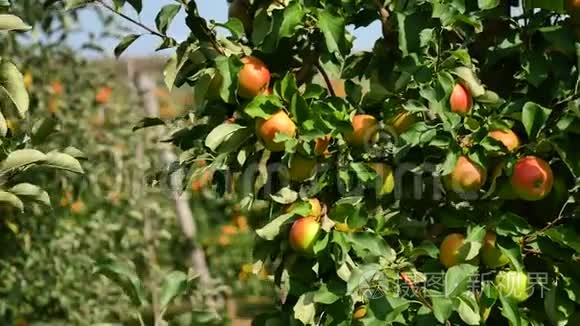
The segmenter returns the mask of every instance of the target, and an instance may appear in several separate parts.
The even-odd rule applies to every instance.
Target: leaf
[[[301,295],[298,300],[293,309],[294,313],[294,318],[300,321],[305,325],[313,325],[315,322],[315,317],[316,311],[314,301],[314,292],[308,292]]]
[[[510,322],[510,326],[522,326],[520,314],[516,303],[503,296],[500,292],[499,294],[499,298],[502,306],[501,313]]]
[[[449,268],[445,275],[445,279],[444,283],[445,289],[445,296],[449,298],[453,298],[466,291],[469,284],[479,267],[468,264],[461,264]]]
[[[254,98],[250,103],[248,103],[244,109],[244,112],[253,118],[269,118],[271,114],[273,114],[281,109],[284,105],[277,96],[273,95],[259,95]]]
[[[487,10],[495,8],[500,4],[500,0],[478,0],[478,4],[479,8],[483,10]]]
[[[0,64],[0,104],[4,104],[6,106],[14,106],[20,118],[25,118],[29,108],[29,97],[24,82],[23,75],[13,63],[3,60]]]
[[[332,280],[327,283],[323,283],[314,294],[313,301],[317,303],[327,304],[325,305],[331,304],[339,300],[346,295],[346,285],[344,282],[336,280]]]
[[[539,133],[545,126],[545,124],[551,114],[551,110],[550,110],[532,102],[528,102],[523,106],[522,119],[522,123],[523,123],[527,133],[530,138],[535,139]]]
[[[114,49],[114,54],[117,58],[121,56],[121,54],[141,36],[141,34],[131,34],[125,36]]]
[[[58,152],[50,152],[46,154],[46,160],[41,165],[57,169],[68,171],[80,174],[84,174],[84,171],[79,161],[75,158],[67,154]]]
[[[285,9],[282,23],[280,27],[279,34],[279,38],[290,37],[294,34],[295,29],[299,26],[305,13],[300,2],[291,2]]]
[[[159,302],[161,306],[161,309],[165,309],[173,299],[183,294],[187,291],[188,287],[188,277],[185,273],[178,271],[174,271],[165,276],[162,282],[160,289],[159,296]]]
[[[325,41],[326,46],[329,52],[338,54],[342,53],[341,49],[345,41],[345,23],[344,18],[337,16],[332,15],[328,10],[318,10],[318,26],[324,35]]]
[[[21,31],[26,31],[31,29],[32,27],[24,22],[21,18],[14,15],[8,14],[0,14],[0,31],[12,31],[16,30]]]
[[[138,14],[141,13],[143,7],[142,4],[142,0],[126,0],[137,12]]]
[[[58,123],[57,119],[53,117],[47,117],[40,120],[35,123],[32,129],[32,134],[31,136],[32,144],[40,144],[46,141],[49,135],[50,135],[56,131],[56,127]]]
[[[88,158],[88,156],[83,152],[75,147],[69,146],[63,150],[63,154],[64,153],[73,157],[76,159],[81,160],[87,160]]]
[[[47,192],[42,189],[38,186],[28,183],[21,183],[14,186],[9,191],[19,197],[29,197],[33,200],[49,206],[51,205],[49,196]]]
[[[266,240],[273,240],[280,232],[280,228],[294,216],[294,214],[283,214],[271,221],[263,227],[257,230],[256,229],[256,234],[260,237]]]
[[[239,59],[234,56],[228,57],[224,56],[220,56],[215,59],[216,67],[218,72],[221,77],[221,83],[219,93],[221,98],[227,103],[232,104],[236,102],[235,96],[237,92],[238,84],[238,74],[242,66],[242,64]]]
[[[24,210],[24,205],[23,203],[15,194],[8,192],[0,190],[0,203],[5,203],[13,207],[18,209],[21,212],[25,211]]]
[[[162,34],[166,34],[168,28],[171,23],[175,17],[179,12],[182,6],[178,4],[169,4],[162,7],[162,8],[157,15],[155,19],[156,27]]]
[[[78,8],[86,5],[93,1],[94,0],[66,0],[65,10],[70,10]]]
[[[430,291],[430,295],[433,305],[433,313],[436,319],[441,323],[445,323],[445,321],[449,319],[453,312],[453,301],[441,294],[434,291]]]
[[[124,293],[130,298],[134,305],[139,306],[145,305],[147,301],[146,298],[145,289],[141,281],[134,270],[128,266],[115,262],[109,259],[98,263],[95,269],[95,273],[103,275],[110,279],[123,289]]]
[[[243,129],[247,129],[247,127],[231,123],[223,123],[212,130],[208,135],[205,140],[205,145],[213,151],[215,152],[219,146],[230,138],[234,134],[238,131]]]
[[[549,229],[545,231],[545,235],[555,242],[566,247],[568,247],[574,250],[578,253],[580,253],[580,236],[571,226],[565,225],[560,225]]]
[[[162,119],[155,117],[146,117],[141,120],[134,126],[132,130],[135,131],[141,129],[150,127],[154,126],[165,125],[165,123]]]
[[[471,291],[467,291],[457,298],[458,302],[457,311],[460,317],[466,324],[471,325],[479,325],[481,320],[479,309],[474,293]]]
[[[46,155],[38,150],[26,149],[18,150],[11,153],[8,156],[2,163],[0,166],[0,174],[6,173],[6,172],[25,167],[26,166],[46,160]]]
[[[276,194],[272,194],[269,196],[273,199],[272,200],[280,204],[290,204],[296,201],[298,197],[298,193],[292,190],[288,187],[281,188]]]
[[[467,67],[459,67],[454,70],[454,74],[458,76],[462,80],[464,85],[468,88],[472,96],[476,98],[485,95],[485,88],[483,87],[473,71],[473,70]]]
[[[498,247],[503,254],[507,256],[510,261],[511,265],[518,271],[523,272],[524,266],[521,260],[522,260],[521,250],[517,243],[515,243],[512,239],[500,237],[498,237],[496,241]]]

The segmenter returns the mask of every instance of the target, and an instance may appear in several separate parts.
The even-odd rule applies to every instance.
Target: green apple
[[[519,303],[527,300],[530,295],[529,282],[527,274],[522,272],[514,271],[500,271],[497,275],[494,282],[498,292],[508,299]]]
[[[490,268],[497,268],[505,265],[509,263],[509,259],[496,245],[496,239],[497,237],[495,233],[488,231],[485,236],[482,247],[481,252],[482,260],[485,265]]]

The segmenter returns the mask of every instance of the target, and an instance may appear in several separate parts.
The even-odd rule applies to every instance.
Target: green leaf
[[[174,271],[165,276],[162,282],[160,289],[159,296],[159,302],[162,310],[166,308],[171,302],[175,298],[183,294],[187,291],[189,283],[187,275],[185,273],[178,271]]]
[[[314,301],[314,292],[308,292],[301,295],[293,309],[294,313],[294,318],[300,321],[305,325],[311,325],[315,323],[315,319],[316,311]]]
[[[13,207],[18,209],[21,212],[25,211],[24,210],[24,205],[22,201],[14,194],[13,193],[0,190],[0,203],[5,203]]]
[[[35,123],[32,129],[32,133],[31,137],[32,143],[36,145],[45,142],[51,134],[52,134],[56,131],[56,127],[58,123],[57,119],[53,117],[48,117],[41,119]]]
[[[522,326],[520,314],[516,303],[503,296],[500,292],[499,294],[499,298],[502,306],[501,310],[501,314],[508,320],[511,326]]]
[[[545,126],[545,124],[551,114],[551,110],[550,110],[532,102],[528,102],[523,106],[522,119],[522,123],[523,123],[527,133],[530,138],[535,139],[539,133]]]
[[[296,28],[302,23],[302,19],[305,13],[300,2],[292,2],[285,8],[282,23],[280,27],[279,34],[279,38],[289,37],[293,36]]]
[[[159,118],[155,117],[146,117],[142,119],[131,129],[134,131],[145,128],[162,125],[165,125],[165,122]]]
[[[496,241],[498,247],[503,254],[507,256],[512,266],[518,271],[523,272],[524,268],[523,261],[522,263],[522,258],[520,246],[511,239],[508,238],[498,237]]]
[[[114,49],[114,54],[117,58],[120,57],[123,52],[138,39],[141,35],[139,34],[131,34],[125,36]]]
[[[345,42],[345,23],[344,18],[331,14],[328,10],[318,10],[318,26],[324,35],[325,41],[326,46],[329,52],[337,54],[341,54],[342,52],[343,45]]]
[[[231,104],[236,103],[236,95],[238,87],[238,74],[242,66],[241,61],[237,57],[233,56],[229,57],[224,56],[220,56],[215,59],[216,67],[221,77],[221,83],[219,93],[221,98],[227,103]]]
[[[8,14],[0,14],[0,31],[12,31],[16,30],[21,31],[26,31],[32,29],[30,28],[32,27],[27,24],[20,18],[14,15]]]
[[[280,110],[284,105],[278,97],[274,95],[259,95],[254,98],[250,103],[248,103],[244,109],[244,112],[253,118],[269,118],[273,114]]]
[[[65,8],[66,10],[70,10],[85,6],[86,5],[94,1],[95,0],[66,0],[65,4],[66,2]]]
[[[445,275],[445,296],[449,298],[453,298],[466,291],[469,284],[475,274],[478,270],[479,267],[468,264],[461,264],[449,268]]]
[[[137,12],[138,14],[141,13],[143,7],[142,4],[142,0],[126,0]]]
[[[280,228],[294,216],[293,212],[288,214],[284,214],[279,216],[270,222],[260,229],[256,230],[256,234],[260,237],[266,240],[273,240],[280,232]]]
[[[555,242],[566,247],[568,247],[574,250],[578,253],[580,253],[580,235],[574,230],[572,226],[564,225],[560,225],[549,229],[545,231],[545,235]]]
[[[327,304],[331,304],[339,300],[346,295],[346,283],[336,280],[331,280],[328,284],[324,283],[320,286],[318,290],[314,294],[313,301],[318,303]]]
[[[168,28],[171,23],[175,17],[179,12],[182,6],[178,4],[168,4],[163,7],[156,16],[155,21],[157,29],[163,34],[166,34]]]
[[[239,131],[248,128],[243,126],[231,123],[223,123],[212,130],[208,135],[205,140],[205,145],[213,151],[215,152],[221,144],[225,142],[229,139]]]
[[[479,8],[483,10],[487,10],[492,9],[496,7],[500,4],[500,0],[478,0],[478,4]]]
[[[460,78],[465,86],[467,87],[470,92],[472,96],[476,98],[485,95],[485,89],[480,82],[473,71],[473,70],[467,67],[459,67],[454,70],[454,74]]]
[[[0,165],[0,174],[6,173],[6,172],[25,167],[32,164],[42,162],[46,160],[46,155],[38,150],[26,149],[22,150],[18,150],[11,153],[8,156]]]
[[[574,302],[570,301],[554,283],[544,296],[544,307],[546,314],[552,325],[559,326],[564,326],[568,324],[568,319],[575,311]]]
[[[58,152],[50,152],[46,154],[46,158],[42,165],[52,168],[68,171],[80,174],[85,173],[79,161],[75,158],[67,154]]]
[[[49,206],[51,205],[50,200],[48,193],[38,186],[28,183],[21,183],[14,186],[9,191],[19,197],[28,197],[33,200]]]
[[[123,289],[124,293],[130,298],[134,305],[138,306],[142,306],[147,303],[145,289],[141,281],[138,277],[134,269],[126,265],[108,259],[98,263],[95,269],[95,273],[103,275],[110,279]]]
[[[23,75],[13,63],[3,60],[0,64],[0,105],[4,105],[6,107],[15,108],[20,118],[24,118],[29,108],[29,97],[24,82]]]
[[[453,312],[454,307],[453,306],[453,301],[442,294],[438,293],[434,291],[430,291],[430,295],[433,305],[433,313],[436,319],[441,323],[445,323],[445,321],[449,319]]]
[[[481,319],[479,309],[475,295],[472,291],[466,291],[457,298],[458,304],[456,309],[460,317],[466,324],[471,325],[480,325]]]
[[[290,204],[294,202],[298,199],[298,193],[292,190],[289,187],[285,187],[281,189],[275,194],[271,194],[270,196],[272,200],[280,204],[287,205],[285,204]]]

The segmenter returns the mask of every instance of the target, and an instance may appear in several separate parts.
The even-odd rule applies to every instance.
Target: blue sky
[[[201,15],[206,18],[221,22],[227,21],[227,4],[226,0],[196,0]],[[358,30],[354,33],[356,37],[355,44],[355,49],[370,49],[380,34],[380,26],[377,21],[367,28]],[[144,9],[140,16],[141,22],[148,26],[155,26],[154,21],[156,15],[160,8],[167,4],[174,3],[172,0],[154,0],[156,1],[144,0]],[[143,37],[131,46],[125,55],[132,56],[145,56],[153,54],[157,45],[158,39],[149,37]],[[170,27],[168,34],[180,41],[186,38],[188,34],[188,30],[184,23],[184,17],[182,12]],[[83,30],[96,31],[99,25],[97,17],[89,10],[85,10],[81,15],[81,22]],[[116,42],[112,41],[100,45],[109,50],[107,55],[111,56]],[[133,17],[137,17],[136,13],[128,6],[123,11]],[[83,42],[83,36],[77,36],[71,40],[77,45]],[[132,28],[137,32],[141,32],[138,27],[134,27],[129,24],[125,25]]]

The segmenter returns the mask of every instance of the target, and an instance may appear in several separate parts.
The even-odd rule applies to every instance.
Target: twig
[[[326,71],[325,70],[317,60],[314,64],[317,69],[321,74],[323,77],[330,93],[333,97],[337,95],[336,94],[331,81]]]
[[[116,10],[108,4],[103,0],[96,0],[98,3],[110,11],[117,15],[149,32],[151,34],[162,38],[166,38],[167,36],[155,31],[142,23]]]
[[[421,302],[426,306],[432,310],[433,310],[433,306],[427,300],[416,288],[414,284],[407,274],[403,272],[400,272],[400,276],[403,281],[407,284],[414,294],[419,300]]]

